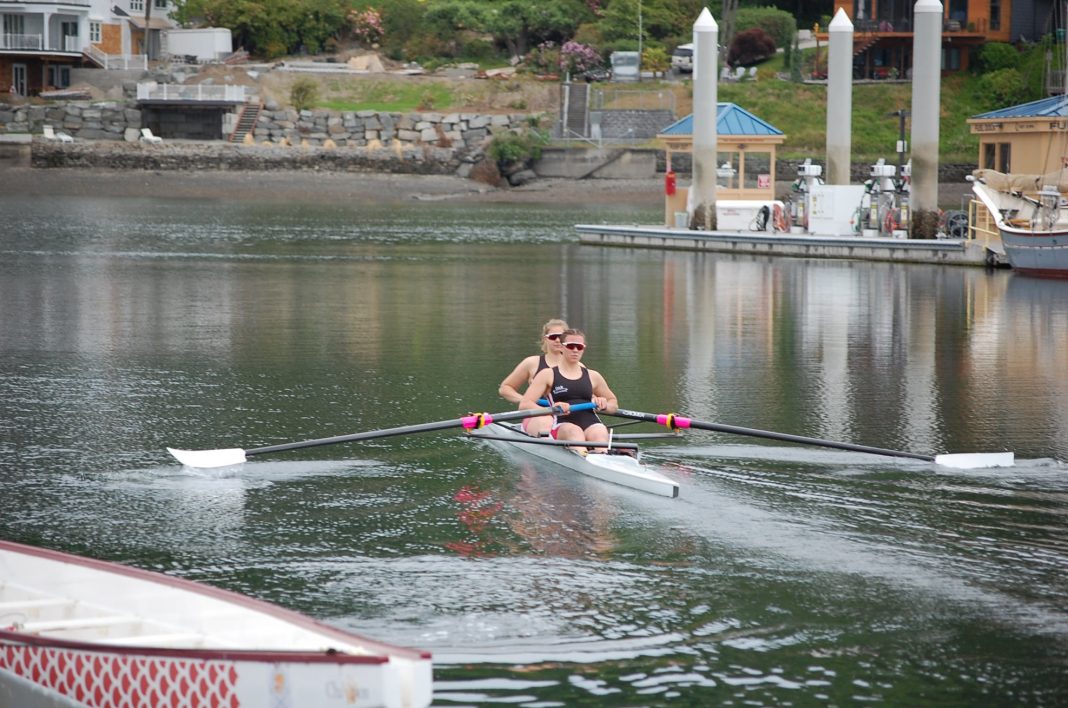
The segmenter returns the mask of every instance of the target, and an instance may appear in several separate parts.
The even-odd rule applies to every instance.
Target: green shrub
[[[296,80],[291,87],[290,92],[290,102],[297,111],[308,110],[314,107],[318,100],[318,85],[315,80],[307,77],[303,77]]]
[[[993,109],[1016,105],[1027,101],[1029,92],[1023,76],[1016,68],[1004,68],[986,74],[980,77],[980,84],[982,92],[988,97],[988,108]]]
[[[536,128],[531,128],[520,132],[508,131],[495,135],[489,145],[487,151],[490,158],[500,164],[532,162],[540,158],[542,148],[548,141],[548,135]]]
[[[994,72],[1005,69],[1017,69],[1020,61],[1020,54],[1012,45],[993,41],[982,46],[979,51],[979,64],[983,72]]]
[[[769,34],[774,41],[776,47],[785,47],[790,44],[797,29],[794,16],[782,10],[771,7],[749,7],[738,9],[736,14],[735,33],[737,34],[749,29],[756,28],[762,29]]]

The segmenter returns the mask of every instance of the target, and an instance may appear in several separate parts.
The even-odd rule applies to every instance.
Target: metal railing
[[[142,101],[217,101],[243,103],[246,98],[245,87],[237,85],[209,85],[159,84],[151,82],[137,84],[137,100]]]
[[[14,34],[0,34],[0,49],[11,50],[29,50],[40,51],[43,47],[43,36],[38,34],[36,35]]]
[[[42,34],[0,34],[0,50],[50,51],[71,52],[82,52],[80,38],[76,36],[65,36],[58,38],[52,38],[46,45]]]
[[[136,55],[119,54],[115,55],[107,54],[93,45],[89,45],[82,52],[95,61],[105,69],[119,70],[136,69],[146,70],[148,67],[147,56],[142,54]]]

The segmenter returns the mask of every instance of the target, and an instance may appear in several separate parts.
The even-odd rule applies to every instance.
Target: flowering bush
[[[541,43],[527,55],[524,62],[533,73],[540,74],[552,73],[558,70],[560,59],[560,51],[552,41],[547,41]]]
[[[592,69],[599,68],[603,62],[598,52],[592,47],[573,41],[568,41],[560,49],[559,65],[561,70],[575,74],[581,74]]]
[[[361,11],[355,9],[350,11],[347,17],[353,36],[360,41],[367,43],[379,42],[382,38],[383,32],[382,20],[380,12],[371,6],[365,10]]]

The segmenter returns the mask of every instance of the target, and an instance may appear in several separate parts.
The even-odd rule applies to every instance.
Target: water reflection
[[[367,634],[435,651],[439,702],[764,704],[928,701],[940,704],[1054,704],[1062,697],[1068,630],[1063,604],[1068,558],[1066,465],[1068,284],[971,269],[586,248],[570,243],[570,226],[591,216],[562,210],[419,208],[400,215],[372,209],[104,200],[17,211],[0,198],[12,228],[0,240],[0,489],[0,536],[162,570],[264,598]],[[181,469],[163,448],[250,447],[504,410],[495,386],[531,350],[538,323],[558,314],[589,331],[589,364],[603,372],[626,407],[922,452],[1013,449],[1021,462],[1005,470],[942,470],[926,463],[780,445],[696,431],[650,448],[648,458],[683,484],[678,500],[656,497],[578,477],[448,432],[296,451],[210,474]]]

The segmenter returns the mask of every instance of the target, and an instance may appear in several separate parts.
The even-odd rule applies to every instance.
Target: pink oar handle
[[[689,428],[691,424],[691,420],[687,417],[679,416],[675,414],[659,414],[655,417],[658,424],[666,426],[673,429],[682,429]]]

